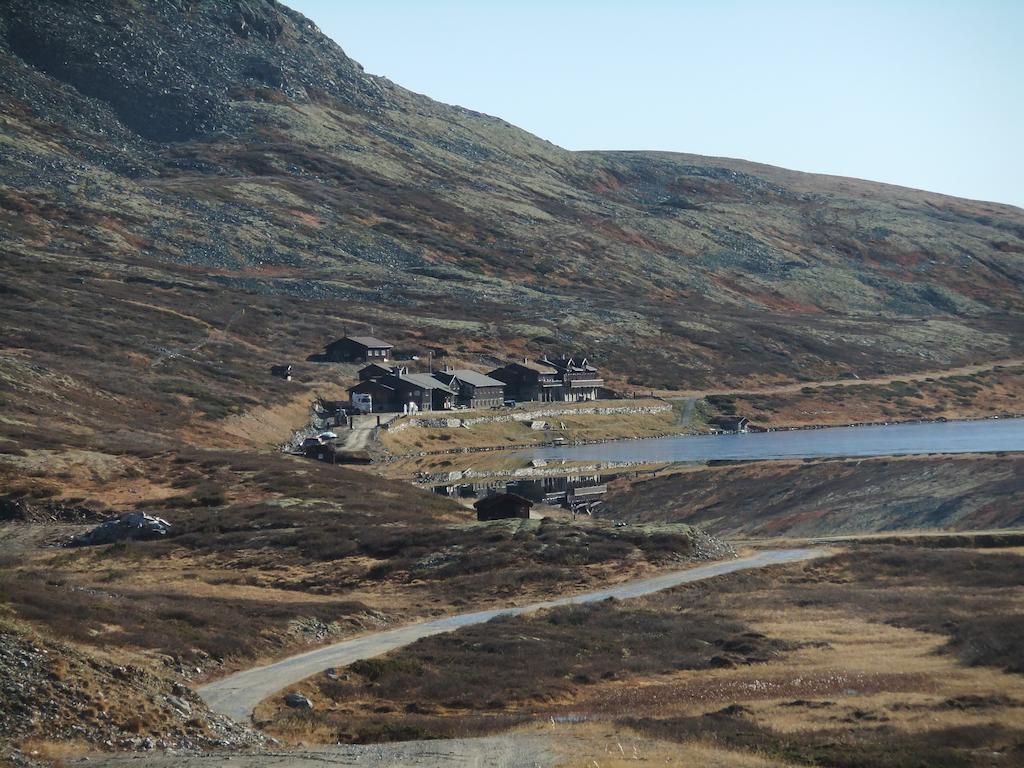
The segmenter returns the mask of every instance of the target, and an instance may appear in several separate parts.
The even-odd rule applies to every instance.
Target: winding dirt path
[[[597,602],[610,598],[629,599],[643,596],[684,584],[738,571],[806,560],[825,555],[825,550],[804,548],[768,550],[749,557],[714,563],[624,583],[595,591],[522,606],[465,613],[362,636],[287,658],[273,664],[240,672],[201,687],[198,692],[214,711],[242,721],[248,720],[257,704],[278,691],[331,667],[345,666],[360,660],[375,657],[429,636],[453,631],[465,626],[485,622],[497,617],[519,615],[559,606]]]

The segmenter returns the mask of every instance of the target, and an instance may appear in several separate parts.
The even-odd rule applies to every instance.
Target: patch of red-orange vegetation
[[[323,222],[321,219],[307,211],[296,209],[288,209],[287,213],[289,217],[311,226],[318,227],[323,226]]]
[[[594,232],[603,236],[610,240],[660,253],[670,253],[675,251],[663,243],[655,241],[636,232],[628,231],[608,222],[592,222],[591,226]]]

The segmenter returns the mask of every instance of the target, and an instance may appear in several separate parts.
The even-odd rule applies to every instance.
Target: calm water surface
[[[537,448],[519,454],[533,458],[613,462],[617,461],[672,462],[730,459],[744,460],[856,456],[1024,451],[1024,418],[854,427],[710,436],[684,436],[577,446]]]

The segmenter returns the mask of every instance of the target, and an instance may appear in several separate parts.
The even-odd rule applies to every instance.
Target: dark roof
[[[369,371],[380,371],[382,375],[387,375],[393,373],[392,368],[376,363],[372,363],[359,370],[357,373],[361,375]]]
[[[365,380],[354,386],[348,388],[349,393],[367,387],[378,387],[392,391],[398,390],[402,383],[425,390],[438,390],[450,394],[457,394],[454,390],[427,374],[404,374],[400,376],[390,373],[377,378]]]
[[[450,385],[453,378],[476,387],[504,387],[505,383],[490,377],[479,372],[467,369],[454,370],[435,373],[434,376],[438,378],[445,383]]]
[[[353,386],[347,388],[347,392],[361,391],[366,388],[378,388],[390,391],[394,391],[396,388],[393,381],[395,377],[391,376],[365,380]]]
[[[347,340],[368,348],[393,348],[394,345],[390,343],[371,336],[347,336],[333,342],[328,346],[333,346]]]
[[[550,364],[561,370],[572,372],[579,372],[596,373],[598,369],[591,364],[586,357],[577,359],[571,356],[562,356],[554,359],[548,358],[542,358],[542,362]]]
[[[534,371],[541,374],[554,375],[558,373],[558,369],[552,364],[540,361],[522,360],[508,362],[506,365],[491,371],[491,376],[499,372],[515,368]]]
[[[401,376],[401,380],[409,382],[424,389],[436,389],[453,394],[457,394],[450,387],[428,374],[419,373],[421,374],[405,374]]]
[[[505,504],[512,504],[516,506],[523,506],[532,507],[535,503],[524,497],[517,494],[509,493],[505,493],[488,496],[481,499],[474,503],[473,507],[479,511],[485,511],[494,507]]]

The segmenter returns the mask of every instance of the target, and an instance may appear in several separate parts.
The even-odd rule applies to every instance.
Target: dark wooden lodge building
[[[476,371],[466,369],[450,370],[434,373],[434,377],[456,392],[455,405],[463,406],[474,409],[499,407],[503,404],[505,397],[505,383]]]
[[[325,351],[325,356],[328,361],[335,362],[385,362],[391,359],[393,349],[393,345],[387,342],[371,336],[346,336],[326,346]]]
[[[506,384],[505,396],[518,401],[569,402],[596,400],[605,383],[597,369],[585,358],[575,358],[567,356],[551,359],[545,357],[532,362],[524,358],[522,362],[514,362],[490,372],[489,376]]]
[[[388,374],[365,380],[348,389],[350,397],[355,393],[371,395],[373,412],[404,412],[412,403],[418,411],[444,410],[453,407],[457,392],[429,374],[409,374],[402,368],[395,368]]]

